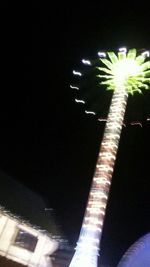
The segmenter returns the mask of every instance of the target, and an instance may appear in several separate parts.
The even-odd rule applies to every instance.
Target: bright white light
[[[86,65],[91,65],[91,62],[88,60],[82,59],[82,63]]]
[[[99,243],[99,239],[97,238],[95,238],[87,236],[83,236],[79,239],[86,241],[87,242],[92,242]]]
[[[112,153],[105,151],[106,152],[101,152],[100,155],[104,158],[111,158],[115,159],[117,157],[112,154]]]
[[[82,248],[82,250],[80,249],[83,252],[80,252],[76,253],[76,257],[73,260],[69,266],[70,267],[82,267],[84,266],[89,267],[93,267],[97,266],[97,263],[96,258],[98,254],[99,253],[93,253],[91,258],[91,254],[88,252],[87,254],[87,249],[85,250],[86,252],[86,254]],[[93,259],[94,257],[94,261]]]
[[[98,168],[103,171],[108,171],[106,172],[111,171],[112,172],[113,171],[113,167],[107,166],[104,164],[99,164],[101,165],[97,165],[97,169]],[[114,135],[113,136],[114,138]]]
[[[147,118],[147,121],[150,121],[150,118]]]
[[[121,60],[114,64],[113,68],[112,70],[116,86],[120,86],[124,80],[124,83],[128,77],[135,76],[140,72],[140,67],[136,62],[135,60],[126,58],[122,60]]]
[[[84,224],[83,227],[84,227],[89,230],[93,231],[97,231],[102,232],[102,229],[98,227],[95,225]],[[97,223],[98,222],[94,223],[97,224]],[[93,223],[93,222],[92,221],[92,223]],[[100,225],[100,222],[99,223]]]
[[[105,75],[99,75],[97,76],[106,80],[103,81],[102,79],[101,84],[107,86],[108,91],[109,90],[116,90],[124,93],[126,90],[127,94],[133,94],[136,92],[142,93],[141,92],[142,87],[146,89],[148,89],[149,88],[147,84],[149,81],[150,61],[144,62],[145,61],[145,57],[150,55],[150,51],[144,51],[145,56],[141,55],[143,54],[137,56],[137,50],[135,49],[130,49],[126,55],[127,50],[124,47],[119,49],[122,52],[118,52],[118,55],[111,51],[107,52],[109,59],[105,60],[106,59],[100,59],[105,66],[106,67],[98,67],[99,70],[105,73]]]
[[[99,213],[99,208],[87,208],[87,211],[90,211],[91,214],[95,214],[98,215]]]
[[[103,185],[107,184],[109,185],[112,183],[109,181],[105,179],[107,178],[103,177],[98,177],[100,178],[94,178],[94,181],[98,184],[105,184]]]
[[[118,147],[119,146],[115,145],[116,144],[110,141],[106,142],[104,141],[103,140],[102,145],[106,146],[106,148],[110,148],[117,149]]]
[[[105,208],[106,204],[102,203],[98,203],[97,205],[97,202],[94,201],[94,204],[95,202],[96,204],[95,203],[94,206],[95,207],[91,207],[87,208],[87,210],[90,209],[88,210],[97,209],[99,210],[101,208]],[[93,204],[93,202],[93,201],[90,201],[90,205]]]
[[[89,222],[84,223],[84,226],[87,227],[90,225],[91,226],[95,225],[93,226],[95,227],[97,225],[101,225],[102,227],[102,223],[103,223],[101,218],[101,220],[96,217],[94,217],[88,216],[90,217],[85,217],[85,220]]]
[[[127,52],[127,48],[126,47],[122,47],[118,49],[120,50],[118,51],[126,53]]]
[[[75,102],[80,103],[86,104],[85,103],[85,101],[77,99],[75,99]]]
[[[97,192],[91,193],[93,192],[89,193],[94,197],[92,198],[98,198],[96,199],[100,198],[104,198],[107,199],[108,197],[105,193],[101,192]]]
[[[73,70],[73,74],[78,76],[82,76],[81,72],[80,72]]]
[[[150,51],[146,51],[141,54],[146,57],[150,57]]]
[[[106,57],[106,53],[104,52],[98,52],[98,56],[101,57]]]
[[[88,242],[84,243],[81,242],[81,244],[79,241],[78,245],[80,249],[85,249],[83,250],[89,251],[95,249],[93,250],[97,250],[99,248],[97,246],[93,245],[92,244]],[[87,266],[86,264],[85,266]],[[87,262],[88,262],[88,261],[87,260]]]
[[[79,87],[74,86],[70,85],[70,87],[71,89],[80,90]]]
[[[89,208],[98,208],[98,209],[102,207],[103,207],[107,206],[105,204],[100,202],[101,201],[91,200],[93,201],[89,201],[89,205],[91,205],[93,206]]]
[[[92,111],[89,111],[85,110],[86,115],[87,114],[91,114],[96,115],[96,113]]]

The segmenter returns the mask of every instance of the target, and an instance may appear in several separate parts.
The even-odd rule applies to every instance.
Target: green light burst
[[[125,88],[125,89],[128,93],[129,94],[134,94],[132,93],[137,92],[142,93],[141,89],[150,89],[149,82],[150,84],[150,61],[146,61],[146,57],[144,53],[141,54],[137,56],[137,50],[135,49],[130,49],[127,53],[123,51],[118,52],[117,56],[114,52],[107,52],[108,58],[108,59],[104,58],[100,58],[100,61],[106,66],[104,67],[97,67],[100,71],[105,73],[104,75],[100,74],[97,76],[105,80],[100,82],[100,84],[106,85],[107,86],[107,90],[117,90],[120,88]]]

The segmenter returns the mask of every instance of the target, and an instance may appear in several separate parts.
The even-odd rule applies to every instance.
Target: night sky
[[[1,63],[0,120],[0,169],[15,178],[36,192],[42,195],[49,207],[53,208],[62,230],[72,245],[78,238],[91,181],[104,128],[104,122],[98,122],[98,117],[85,114],[83,105],[76,104],[74,98],[83,98],[87,100],[87,109],[96,111],[99,117],[106,117],[112,92],[105,92],[103,88],[95,87],[96,81],[95,76],[84,69],[84,80],[76,82],[82,82],[84,89],[81,94],[70,89],[69,84],[73,82],[72,69],[83,69],[80,63],[82,58],[96,59],[98,50],[117,49],[121,46],[134,47],[139,49],[150,48],[149,19],[149,13],[147,7],[134,5],[129,8],[123,5],[113,6],[106,4],[90,4],[83,5],[54,3],[53,7],[48,2],[41,4],[36,3],[19,9],[9,5],[2,9],[1,24]],[[140,237],[150,231],[150,179],[149,168],[150,160],[149,156],[150,146],[150,122],[146,120],[150,115],[150,92],[145,92],[144,94],[129,98],[125,121],[127,125],[123,129],[109,200],[102,241],[102,262],[115,265],[129,246]],[[142,125],[131,126],[132,121],[140,121]]]

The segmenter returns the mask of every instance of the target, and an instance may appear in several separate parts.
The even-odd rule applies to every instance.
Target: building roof
[[[51,213],[51,210],[47,209],[46,205],[42,198],[40,196],[11,177],[0,171],[0,206],[7,211],[8,211],[17,216],[21,219],[26,221],[33,225],[38,227],[49,232],[53,237],[53,235],[57,236],[58,234],[58,230],[56,226],[56,223],[54,223],[54,218]]]

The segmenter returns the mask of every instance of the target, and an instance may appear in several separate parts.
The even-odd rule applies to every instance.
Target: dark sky
[[[129,8],[125,6],[112,6],[107,3],[95,4],[62,4],[54,3],[53,7],[48,2],[44,4],[33,4],[19,9],[9,5],[2,9],[1,24],[1,71],[0,124],[1,128],[0,135],[1,148],[0,159],[0,166],[2,170],[13,176],[36,192],[40,193],[45,199],[50,207],[53,207],[64,232],[70,241],[74,243],[77,239],[79,233],[89,189],[104,128],[104,124],[97,121],[97,117],[89,116],[84,113],[84,107],[76,104],[74,98],[78,95],[69,88],[69,84],[73,81],[72,70],[80,67],[81,58],[95,59],[99,50],[116,49],[123,45],[140,48],[150,48],[149,19],[149,13],[147,7],[134,5]],[[150,124],[146,119],[150,114],[150,95],[147,91],[145,95],[130,97],[126,115],[127,126],[123,130],[115,169],[106,218],[102,243],[102,259],[104,263],[116,264],[127,248],[142,235],[150,231],[150,217],[149,213],[150,201],[149,153],[150,149]],[[88,79],[83,81],[84,85],[84,91],[82,96],[88,99],[87,108],[94,108],[100,117],[107,114],[111,93],[97,92],[93,86],[96,78],[86,74]],[[139,120],[143,126],[131,126],[131,122]]]

